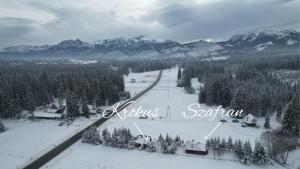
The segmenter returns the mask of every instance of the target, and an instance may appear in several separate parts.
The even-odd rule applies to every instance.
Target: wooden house
[[[252,114],[248,114],[245,118],[245,122],[247,126],[255,127],[257,125],[256,122],[257,124],[257,120]]]
[[[207,155],[208,153],[208,151],[205,145],[206,144],[202,144],[198,142],[196,144],[194,141],[190,142],[188,141],[185,145],[185,153],[190,154],[203,155]]]
[[[150,136],[143,135],[145,136],[141,135],[138,135],[135,141],[135,147],[138,148],[146,148],[148,144],[149,144],[153,141],[152,140]]]

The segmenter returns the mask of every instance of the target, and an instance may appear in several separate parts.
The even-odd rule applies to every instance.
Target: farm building
[[[64,116],[62,114],[52,113],[45,112],[39,111],[34,111],[31,117],[30,118],[45,119],[60,119]]]
[[[92,105],[88,105],[89,113],[92,114],[96,114],[96,110],[94,106]]]
[[[146,145],[152,142],[152,140],[150,136],[143,135],[145,136],[141,135],[138,135],[135,141],[135,147],[138,148],[145,148],[148,146]]]
[[[245,118],[245,122],[247,126],[256,126],[257,120],[252,114],[248,114]]]
[[[209,154],[208,153],[208,150],[206,149],[205,144],[202,144],[198,142],[196,144],[194,141],[190,142],[188,141],[185,145],[185,153],[190,154],[205,155]]]
[[[50,106],[47,110],[48,113],[56,113],[58,111],[58,107],[54,104],[50,105]]]

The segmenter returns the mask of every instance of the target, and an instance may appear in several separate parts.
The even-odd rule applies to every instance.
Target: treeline
[[[280,118],[283,110],[296,94],[296,88],[299,88],[299,85],[286,84],[276,77],[273,72],[278,69],[295,70],[300,70],[299,56],[289,57],[285,57],[263,58],[239,59],[235,60],[231,59],[224,61],[210,61],[212,62],[201,61],[194,63],[186,64],[183,73],[184,84],[189,85],[191,78],[197,78],[205,85],[201,89],[199,95],[199,102],[208,104],[209,105],[221,105],[224,107],[230,107],[234,109],[243,109],[245,113],[250,113],[256,116],[264,116],[277,111]]]
[[[119,68],[124,74],[128,74],[129,69],[131,69],[131,71],[136,73],[143,72],[160,70],[164,69],[168,69],[175,65],[175,63],[171,62],[168,60],[133,60],[131,61],[116,61],[112,63],[112,66],[120,67]]]
[[[267,151],[264,147],[260,142],[256,141],[255,144],[254,149],[251,145],[249,141],[245,141],[245,142],[241,140],[240,139],[233,142],[232,138],[230,136],[228,140],[217,138],[212,138],[208,140],[207,139],[206,145],[207,149],[212,151],[215,159],[217,156],[220,160],[225,152],[230,152],[234,153],[237,158],[241,163],[245,164],[249,164],[251,163],[259,165],[267,165],[272,164],[269,155]]]
[[[141,147],[136,147],[136,142],[135,142],[138,138],[138,136],[134,136],[131,133],[130,129],[124,128],[114,128],[113,132],[112,133],[106,128],[102,130],[101,135],[100,133],[97,129],[96,127],[92,127],[86,130],[85,130],[81,139],[82,143],[86,143],[98,145],[103,143],[104,145],[112,147],[120,148],[133,149],[137,148],[149,152],[158,152],[156,151],[166,154],[175,154],[177,150],[178,147],[182,146],[184,142],[183,141],[178,135],[174,138],[173,138],[167,134],[164,138],[161,134],[158,138],[157,141],[152,141],[151,138],[147,138],[150,140],[145,141],[144,138],[140,138],[146,143],[142,145],[138,145]],[[142,137],[140,134],[139,136]]]
[[[24,110],[34,111],[36,107],[48,104],[54,101],[54,98],[58,98],[67,99],[68,108],[71,115],[79,115],[78,106],[80,103],[85,104],[95,104],[99,106],[107,103],[110,104],[119,100],[118,92],[124,91],[124,85],[122,72],[113,69],[105,64],[76,65],[64,64],[46,64],[40,65],[28,62],[25,62],[21,64],[12,64],[2,65],[0,68],[0,118],[9,118],[14,117]]]

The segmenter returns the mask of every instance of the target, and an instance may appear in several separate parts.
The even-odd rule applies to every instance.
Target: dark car
[[[227,122],[227,120],[223,119],[221,119],[220,122]]]
[[[233,119],[232,122],[235,123],[239,123],[239,120],[237,119]]]

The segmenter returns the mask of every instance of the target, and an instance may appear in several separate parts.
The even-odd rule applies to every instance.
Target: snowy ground
[[[29,120],[22,119],[18,120],[2,120],[5,126],[8,130],[0,134],[0,154],[1,168],[10,169],[20,167],[25,164],[39,156],[71,136],[85,127],[89,124],[97,119],[97,117],[91,117],[90,119],[82,118],[76,119],[72,125],[68,126],[58,126],[59,121],[51,120],[38,120],[33,122]]]
[[[191,140],[204,141],[204,135],[207,134],[219,123],[220,117],[219,117],[212,121],[209,121],[208,118],[200,118],[184,119],[182,115],[183,110],[189,114],[187,115],[194,114],[186,109],[190,104],[198,102],[198,94],[186,94],[183,88],[176,87],[177,69],[172,69],[164,71],[160,82],[149,92],[133,104],[128,107],[128,111],[135,109],[136,111],[141,105],[141,109],[146,110],[153,110],[158,109],[159,116],[163,117],[162,119],[158,118],[152,119],[140,119],[137,117],[130,117],[125,120],[121,119],[117,116],[105,123],[101,128],[107,127],[109,130],[113,130],[113,128],[126,127],[131,129],[134,134],[139,134],[136,128],[133,124],[133,120],[138,125],[145,135],[149,135],[153,138],[157,138],[161,132],[163,135],[168,134],[174,137],[177,135],[186,140]],[[256,139],[259,139],[262,132],[265,131],[263,127],[257,128],[242,128],[240,123],[232,123],[230,118],[227,123],[221,124],[219,128],[211,135],[211,137],[218,136],[223,138],[227,138],[230,136],[234,139],[250,140],[254,144]],[[205,111],[209,109],[215,110],[218,106],[209,107],[202,103],[199,108]],[[192,84],[197,91],[199,84],[196,79],[192,79]],[[279,125],[274,118],[271,122],[272,127],[276,127]],[[263,126],[264,122],[264,119],[258,119],[258,125]],[[166,118],[169,106],[170,110],[170,115]]]
[[[120,149],[108,147],[102,145],[98,146],[86,144],[80,143],[82,142],[78,142],[72,146],[64,152],[59,157],[54,159],[41,168],[46,169],[70,169],[68,168],[77,169],[144,169],[201,169],[199,168],[208,169],[231,169],[235,168],[242,169],[278,169],[282,167],[275,165],[276,166],[261,167],[253,165],[249,166],[236,162],[224,160],[217,160],[211,159],[201,156],[195,156],[168,155],[159,153],[151,153],[143,151],[134,150]]]
[[[198,94],[186,94],[182,88],[176,87],[177,69],[172,69],[164,71],[160,82],[149,92],[127,108],[128,111],[137,110],[141,105],[141,109],[151,111],[158,110],[159,115],[153,119],[140,119],[137,117],[129,117],[124,120],[117,116],[114,117],[101,126],[100,131],[106,127],[111,131],[115,128],[123,127],[130,128],[134,135],[140,134],[133,122],[134,121],[145,135],[149,135],[153,138],[157,138],[161,134],[168,134],[174,137],[178,135],[185,140],[195,140],[204,143],[204,135],[209,133],[219,122],[220,117],[210,122],[207,118],[202,118],[184,119],[182,116],[182,111],[187,111],[187,106],[193,103],[197,103],[198,98]],[[230,161],[234,158],[229,158],[221,161],[212,159],[207,156],[188,156],[181,153],[174,155],[165,155],[158,153],[151,153],[134,150],[121,149],[106,147],[102,145],[95,146],[84,144],[77,142],[77,143],[47,164],[44,168],[62,169],[67,168],[79,169],[84,168],[130,169],[135,168],[153,168],[157,169],[168,168],[178,169],[187,168],[191,169],[196,168],[219,168],[262,168],[254,165],[249,166],[243,165],[235,161]],[[210,137],[218,136],[227,139],[230,135],[234,139],[250,140],[254,144],[255,140],[260,138],[260,134],[264,131],[263,127],[257,128],[242,128],[240,123],[233,123],[230,121],[221,125]],[[201,109],[207,110],[217,108],[211,107],[201,104]],[[192,82],[194,87],[199,88],[199,83],[194,79]],[[278,126],[278,124],[273,118],[271,122],[272,127]],[[258,124],[263,126],[263,119],[258,119]],[[267,167],[268,168],[281,168],[279,165]],[[168,107],[170,113],[167,117]],[[119,114],[123,117],[124,114]]]
[[[134,96],[144,89],[151,85],[156,79],[159,72],[160,71],[150,71],[152,72],[134,73],[130,73],[128,76],[124,75],[125,87],[125,91],[129,91],[132,97],[133,96]],[[131,79],[135,79],[135,83],[131,83]]]
[[[69,126],[58,126],[59,121],[53,120],[38,120],[33,122],[29,120],[25,119],[17,120],[2,120],[5,126],[8,130],[0,134],[0,168],[7,169],[13,169],[24,166],[26,164],[36,158],[82,129],[101,117],[100,115],[97,117],[91,117],[90,119],[82,118],[77,119]],[[132,96],[136,94],[150,85],[156,78],[158,74],[158,70],[153,72],[141,73],[133,73],[128,75],[130,76],[125,76],[125,82],[126,90],[130,91]],[[136,79],[136,83],[129,83],[132,78]]]
[[[291,151],[289,155],[289,158],[288,163],[291,165],[288,167],[292,168],[296,168],[299,169],[300,167],[300,148],[297,149],[292,151]]]

